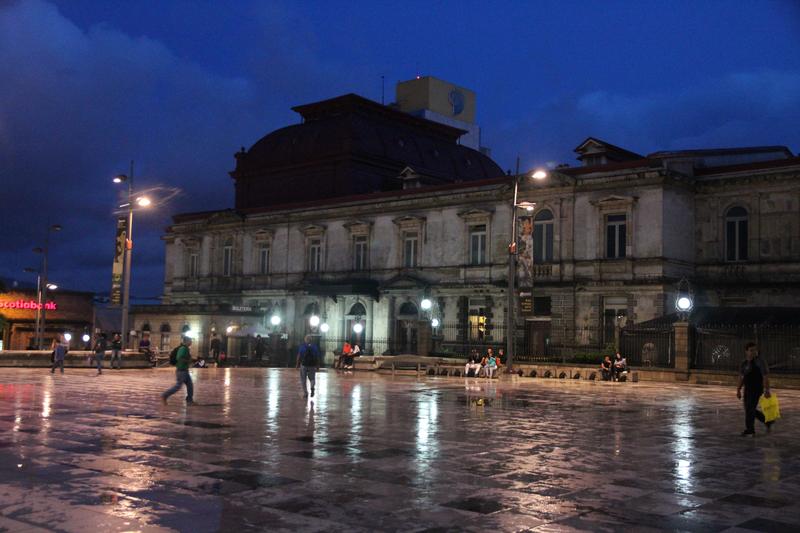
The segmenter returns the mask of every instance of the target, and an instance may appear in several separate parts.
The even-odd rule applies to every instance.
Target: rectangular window
[[[196,252],[189,255],[189,278],[195,278],[198,276],[199,256]]]
[[[484,307],[473,307],[471,304],[468,316],[469,336],[470,340],[481,341],[485,339],[487,322],[486,311]]]
[[[418,266],[419,243],[418,234],[415,232],[411,232],[404,235],[404,242],[403,265],[406,268],[414,268]]]
[[[746,261],[748,258],[748,252],[747,248],[748,242],[748,228],[746,219],[741,219],[737,220],[728,220],[726,223],[726,259],[729,261]]]
[[[168,352],[170,349],[170,333],[161,333],[159,350],[162,352]]]
[[[551,297],[533,297],[533,314],[537,316],[551,316]]]
[[[618,215],[608,215],[606,225],[606,257],[610,259],[618,259],[626,257],[626,215],[622,214]]]
[[[486,261],[486,243],[487,233],[485,225],[470,226],[470,265],[483,265]]]
[[[321,257],[322,253],[321,246],[321,239],[312,239],[309,241],[308,252],[308,272],[317,272],[321,271]]]
[[[265,275],[269,273],[270,253],[270,246],[263,246],[259,249],[258,270],[259,275]]]
[[[367,236],[355,236],[353,244],[353,258],[354,262],[353,267],[355,271],[363,271],[367,269],[367,253],[368,249],[367,244]]]
[[[534,263],[547,263],[553,261],[553,223],[536,223],[534,227],[533,243],[534,253]]]
[[[223,248],[223,276],[231,276],[232,274],[233,246],[228,245]]]

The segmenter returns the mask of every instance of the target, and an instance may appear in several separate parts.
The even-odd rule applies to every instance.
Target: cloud
[[[114,227],[114,208],[119,193],[110,182],[110,176],[128,171],[129,159],[135,159],[136,188],[160,185],[181,187],[183,194],[158,211],[137,215],[134,231],[137,247],[134,257],[134,273],[158,263],[163,269],[163,230],[174,212],[230,207],[234,191],[227,173],[234,167],[233,153],[243,144],[250,145],[269,130],[271,95],[251,79],[220,76],[173,54],[164,44],[146,37],[132,37],[104,24],[83,30],[67,19],[53,5],[37,0],[0,3],[0,72],[9,73],[0,84],[0,180],[3,184],[0,226],[4,228],[0,274],[18,278],[22,268],[39,260],[29,250],[43,241],[48,221],[61,223],[65,229],[53,238],[51,264],[52,275],[62,275],[64,286],[102,292],[109,286]],[[134,291],[159,294],[163,273],[153,277],[135,276]],[[310,68],[282,59],[282,73],[289,78]],[[282,37],[275,31],[271,34],[278,42],[269,55],[277,57]]]
[[[602,90],[557,97],[537,108],[531,108],[517,121],[507,124],[500,133],[500,138],[517,138],[528,154],[522,158],[528,167],[542,162],[547,158],[574,164],[574,154],[570,151],[587,136],[594,136],[642,154],[663,150],[785,144],[795,152],[800,148],[800,134],[795,126],[800,120],[800,107],[797,96],[800,92],[800,72],[764,70],[729,74],[679,90],[636,95]]]

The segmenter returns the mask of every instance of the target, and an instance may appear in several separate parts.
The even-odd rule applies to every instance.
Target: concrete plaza
[[[180,392],[163,407],[157,395],[174,381],[170,369],[107,371],[96,377],[91,369],[67,369],[63,376],[40,369],[0,369],[0,531],[282,531],[695,531],[800,531],[800,429],[792,420],[800,405],[800,392],[777,390],[784,417],[767,436],[759,425],[756,438],[740,438],[744,414],[732,388],[651,383],[607,383],[540,379],[492,383],[477,379],[390,377],[370,373],[338,374],[331,369],[320,373],[314,401],[302,399],[296,370],[285,369],[207,369],[194,371],[196,406],[186,407]]]

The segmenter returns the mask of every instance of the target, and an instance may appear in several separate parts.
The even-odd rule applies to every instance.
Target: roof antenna
[[[385,76],[381,74],[381,104],[385,106]]]

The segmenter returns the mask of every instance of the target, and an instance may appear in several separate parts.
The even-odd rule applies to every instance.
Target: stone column
[[[675,351],[675,368],[678,373],[675,378],[682,380],[687,380],[690,368],[690,359],[691,351],[689,343],[689,326],[688,322],[682,321],[674,323]]]
[[[426,320],[420,320],[417,325],[418,339],[417,345],[418,351],[418,355],[423,356],[428,356],[431,350],[432,342],[432,334],[430,321]]]

